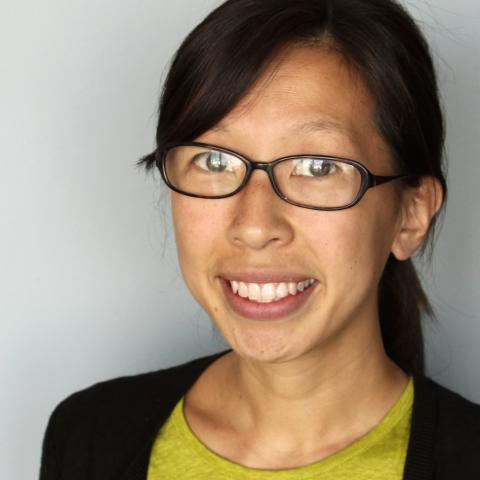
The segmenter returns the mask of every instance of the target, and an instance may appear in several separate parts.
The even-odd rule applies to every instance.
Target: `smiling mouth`
[[[315,279],[311,278],[298,282],[257,283],[227,280],[227,282],[234,294],[235,294],[243,298],[248,298],[250,301],[260,303],[271,303],[280,300],[289,296],[295,296],[298,292],[302,292],[310,287],[317,282]]]

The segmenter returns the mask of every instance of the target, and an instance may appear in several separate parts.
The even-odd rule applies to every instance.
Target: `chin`
[[[243,359],[256,362],[265,363],[282,363],[293,360],[301,356],[307,349],[307,344],[303,349],[293,341],[291,334],[286,334],[285,332],[259,331],[248,331],[238,329],[233,331],[227,340],[232,350]]]

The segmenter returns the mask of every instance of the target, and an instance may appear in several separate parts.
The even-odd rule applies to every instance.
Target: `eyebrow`
[[[315,134],[319,132],[330,132],[335,134],[339,134],[348,139],[350,142],[355,143],[355,136],[352,130],[334,119],[324,118],[320,118],[308,121],[295,123],[291,127],[291,132],[298,134]]]
[[[352,132],[339,122],[333,119],[323,118],[302,122],[298,122],[291,125],[288,129],[293,133],[300,133],[311,134],[323,131],[339,133],[351,139],[353,138]],[[211,128],[212,131],[217,131],[228,132],[229,130],[228,126],[218,125]]]
[[[340,132],[345,134],[347,131],[343,125],[338,122],[334,120],[328,119],[315,119],[315,120],[304,122],[299,122],[293,125],[292,126],[292,130],[295,132],[316,133],[318,131],[333,131]]]

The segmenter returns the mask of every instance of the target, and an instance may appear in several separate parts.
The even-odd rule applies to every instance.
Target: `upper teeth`
[[[253,301],[264,303],[275,301],[290,295],[296,295],[297,291],[301,292],[307,287],[315,282],[313,278],[297,283],[293,282],[267,283],[263,284],[234,281],[229,281],[233,292],[244,298],[248,298]]]

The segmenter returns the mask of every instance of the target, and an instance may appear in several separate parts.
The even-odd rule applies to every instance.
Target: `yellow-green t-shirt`
[[[208,449],[190,430],[183,413],[183,398],[179,401],[166,422],[161,429],[154,443],[151,453],[147,480],[187,479],[204,480],[226,479],[231,480],[241,479],[250,480],[308,480],[312,479],[331,480],[402,480],[410,429],[410,425],[413,400],[413,380],[411,376],[409,382],[399,399],[374,429],[345,448],[315,463],[302,467],[284,470],[269,470],[249,468],[228,460]]]

